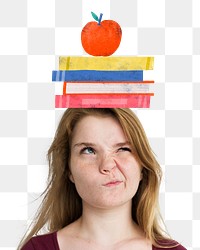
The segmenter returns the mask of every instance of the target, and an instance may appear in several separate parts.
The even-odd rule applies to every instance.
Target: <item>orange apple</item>
[[[97,15],[92,12],[91,13],[93,17],[97,22],[93,21],[92,22],[88,22],[83,28],[81,34],[81,39],[82,45],[85,51],[89,54],[93,56],[110,56],[116,51],[120,44],[122,35],[122,31],[120,25],[116,22],[112,20],[107,20],[101,21],[102,19],[103,14],[101,13],[99,19]]]

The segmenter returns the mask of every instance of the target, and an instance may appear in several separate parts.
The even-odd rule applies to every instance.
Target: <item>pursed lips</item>
[[[105,184],[102,185],[106,187],[111,187],[120,185],[123,181],[117,180],[113,180],[115,181],[111,181]]]

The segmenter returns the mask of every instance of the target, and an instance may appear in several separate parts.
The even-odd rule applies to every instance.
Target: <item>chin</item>
[[[105,200],[101,201],[91,204],[94,207],[102,209],[110,209],[118,207],[123,206],[126,204],[130,204],[128,203],[132,204],[132,199],[130,200],[125,201],[121,200],[117,199],[119,200],[110,199],[109,200]]]

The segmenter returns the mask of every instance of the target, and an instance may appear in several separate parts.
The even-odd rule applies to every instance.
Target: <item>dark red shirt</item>
[[[57,239],[57,232],[52,233],[48,234],[47,234],[34,237],[30,239],[27,243],[21,250],[60,250],[59,247]],[[179,245],[179,246],[171,248],[159,248],[152,246],[152,250],[165,250],[163,249],[170,250],[188,250],[181,245]]]

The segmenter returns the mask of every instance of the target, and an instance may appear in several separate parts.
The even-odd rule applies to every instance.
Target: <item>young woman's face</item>
[[[111,117],[86,116],[78,122],[74,130],[71,147],[71,157],[70,164],[71,174],[70,179],[75,184],[77,191],[82,199],[83,202],[91,206],[101,208],[110,208],[128,203],[130,203],[138,188],[139,183],[141,179],[141,167],[131,151],[131,148],[118,121]]]

